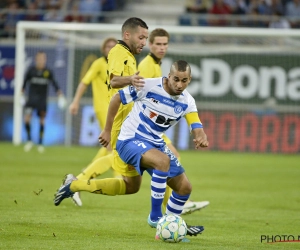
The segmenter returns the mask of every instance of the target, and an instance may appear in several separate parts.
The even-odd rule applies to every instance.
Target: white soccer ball
[[[183,240],[187,233],[187,227],[185,222],[181,217],[177,215],[172,214],[170,215],[166,215],[161,218],[158,222],[156,230],[156,238],[161,240],[165,242],[174,243],[178,243]]]

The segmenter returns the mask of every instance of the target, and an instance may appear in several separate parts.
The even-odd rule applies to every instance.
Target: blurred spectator
[[[18,6],[19,10],[21,8],[25,8],[26,6],[26,0],[5,0],[7,1],[4,0],[4,2],[7,2],[9,4],[13,2],[16,2]]]
[[[236,0],[223,0],[224,4],[226,4],[230,9],[232,14],[233,13],[234,13],[237,7],[238,1]]]
[[[42,10],[48,9],[46,8],[48,7],[47,0],[35,0],[34,2],[36,3],[37,9]]]
[[[80,0],[79,5],[79,11],[80,13],[85,15],[85,22],[94,22],[92,23],[98,22],[99,17],[101,12],[102,7],[101,2],[100,0]]]
[[[115,0],[102,0],[102,11],[115,11],[116,9],[116,4]]]
[[[103,12],[107,12],[116,11],[117,9],[116,1],[114,0],[101,0],[102,2],[102,10]],[[100,15],[98,19],[99,22],[104,23],[109,23],[110,21],[110,16],[108,15],[102,15],[102,16]]]
[[[212,1],[210,0],[186,0],[185,3],[186,12],[189,13],[207,13],[212,6]]]
[[[271,16],[272,15],[283,16],[284,12],[284,7],[281,0],[270,0],[269,12]]]
[[[290,24],[288,20],[283,16],[282,12],[277,11],[277,12],[274,13],[273,20],[270,22],[269,27],[271,28],[284,29],[288,29],[290,28]]]
[[[223,1],[225,0],[215,0],[215,2],[213,6],[212,7],[209,12],[210,14],[219,15],[227,15],[232,13],[231,8]],[[224,18],[220,18],[217,20],[212,21],[209,23],[213,26],[226,26],[227,24],[226,20]]]
[[[247,13],[253,13],[253,10],[258,11],[256,12],[260,15],[272,14],[270,13],[268,13],[268,6],[265,1],[266,0],[250,0],[249,7],[249,12]]]
[[[231,14],[231,10],[229,6],[223,1],[225,0],[216,0],[209,12],[209,13],[219,15]]]
[[[236,4],[236,6],[234,10],[233,9],[233,14],[242,15],[247,13],[248,11],[248,6],[246,0],[238,0]]]
[[[286,10],[285,15],[289,18],[300,18],[300,0],[293,0],[289,2],[288,2],[286,6]],[[298,21],[290,20],[291,22],[292,27],[296,28],[300,28],[300,22]]]
[[[47,8],[50,9],[54,7],[58,9],[60,9],[63,3],[63,1],[61,0],[47,0]]]
[[[127,1],[125,0],[115,0],[116,4],[116,10],[123,10],[125,8],[126,4]]]
[[[262,28],[263,27],[267,27],[267,26],[266,22],[264,22],[258,18],[260,17],[260,16],[258,8],[257,7],[255,8],[251,8],[247,15],[249,16],[249,19],[245,22],[245,26],[248,27],[254,27],[252,28],[258,27]]]
[[[11,37],[15,37],[15,31],[16,25],[18,21],[23,20],[24,16],[18,12],[19,10],[19,6],[17,2],[15,1],[11,1],[8,7],[8,12],[6,16],[5,15],[4,28],[4,36]]]
[[[44,21],[53,22],[62,22],[64,18],[60,10],[59,11],[59,6],[53,5],[54,6],[50,6],[43,18]]]
[[[77,4],[73,4],[70,11],[71,11],[71,13],[65,17],[65,21],[68,22],[82,22],[84,21],[84,17],[80,15],[80,14],[78,10],[78,6]]]
[[[36,6],[35,2],[30,2],[32,3],[29,3],[27,7],[27,11],[25,15],[24,20],[29,21],[41,21],[42,19],[42,15],[38,14],[37,10],[37,6]]]

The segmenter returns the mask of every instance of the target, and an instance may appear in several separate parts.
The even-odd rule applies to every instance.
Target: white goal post
[[[189,88],[190,92],[195,98],[199,107],[205,110],[213,110],[219,112],[230,110],[235,112],[258,111],[270,107],[273,111],[281,113],[299,113],[300,95],[300,30],[283,30],[275,29],[216,27],[194,27],[149,25],[149,31],[159,27],[167,30],[171,36],[168,55],[163,62],[163,72],[167,73],[171,60],[178,58],[182,58],[192,63],[193,81]],[[65,93],[69,104],[72,99],[78,81],[74,80],[74,63],[76,62],[75,51],[76,47],[99,47],[100,41],[109,35],[121,39],[121,24],[95,24],[30,22],[22,21],[17,24],[15,81],[14,104],[13,142],[16,146],[22,142],[22,107],[19,103],[24,78],[26,50],[27,47],[34,47],[53,46],[61,37],[64,42],[64,48],[67,52],[67,65]],[[72,117],[65,109],[64,114],[64,145],[72,145]]]

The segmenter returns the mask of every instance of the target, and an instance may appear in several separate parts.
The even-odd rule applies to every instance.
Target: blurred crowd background
[[[116,22],[121,18],[123,20],[129,16],[137,16],[146,19],[152,18],[157,24],[163,24],[163,20],[168,20],[167,24],[194,26],[217,26],[283,28],[300,28],[300,0],[194,0],[176,1],[168,0],[164,1],[138,0],[0,0],[0,37],[15,37],[15,30],[17,22],[21,20],[32,21],[59,22],[98,23],[112,23]]]

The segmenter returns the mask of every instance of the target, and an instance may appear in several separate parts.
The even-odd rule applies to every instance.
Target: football
[[[173,243],[177,243],[181,242],[187,233],[187,227],[185,222],[181,217],[177,215],[172,214],[170,215],[164,215],[158,222],[156,230],[156,234],[155,238],[161,240],[165,242]]]

